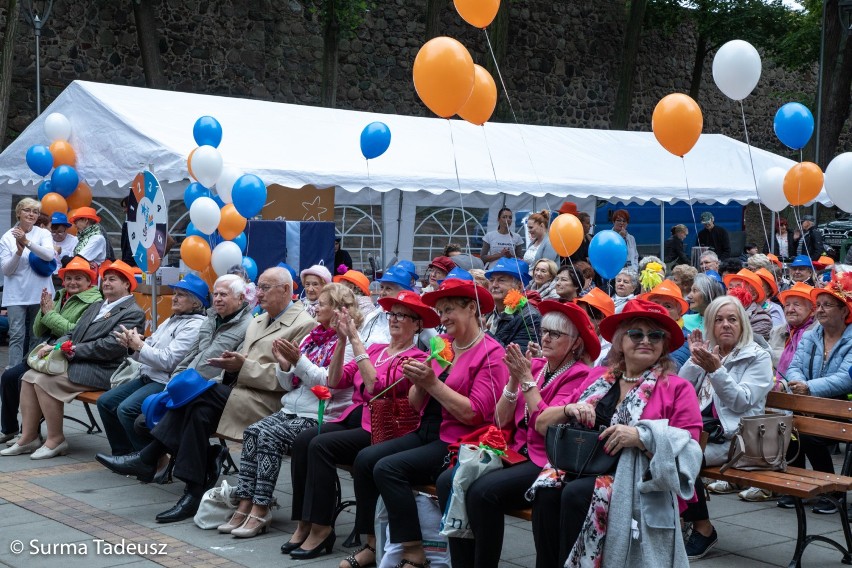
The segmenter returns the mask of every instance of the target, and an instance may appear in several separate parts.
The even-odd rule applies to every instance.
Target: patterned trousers
[[[302,430],[318,426],[317,420],[312,418],[302,418],[296,415],[279,412],[250,425],[244,432],[243,445],[236,496],[241,499],[251,499],[255,505],[268,506],[273,502],[273,494],[281,466],[283,454],[290,455],[294,440]]]

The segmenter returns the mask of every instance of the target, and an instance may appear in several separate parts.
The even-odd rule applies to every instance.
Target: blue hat
[[[166,404],[167,409],[178,408],[187,404],[206,391],[216,385],[216,382],[207,380],[194,369],[188,369],[173,376],[167,385],[166,390],[171,398]]]
[[[716,271],[712,270],[708,270],[704,272],[706,276],[716,281],[724,287],[722,288],[726,288],[724,281],[721,275]]]
[[[789,263],[788,267],[804,267],[813,268],[812,261],[808,255],[797,255],[791,263]]]
[[[168,285],[173,289],[182,289],[188,291],[199,299],[204,307],[207,308],[210,306],[209,295],[209,288],[206,282],[197,275],[191,273],[186,275],[183,279],[175,284]]]
[[[51,276],[58,266],[57,262],[54,258],[49,261],[45,261],[32,252],[28,256],[29,264],[32,270],[37,274],[44,277]]]
[[[396,264],[385,271],[381,279],[377,280],[381,283],[392,284],[398,286],[406,290],[412,291],[413,289],[411,285],[411,274],[403,267],[398,264]]]
[[[149,429],[154,427],[160,421],[167,411],[167,403],[171,400],[168,391],[164,391],[150,395],[144,399],[141,408],[141,413],[145,415],[147,425]]]
[[[521,280],[525,287],[531,279],[529,272],[529,265],[524,261],[513,258],[509,258],[501,257],[484,276],[489,279],[496,274],[506,274]]]
[[[421,279],[417,273],[415,264],[409,260],[400,260],[395,266],[400,267],[410,274],[412,279],[417,280]]]
[[[54,212],[51,217],[51,225],[63,225],[67,227],[71,227],[71,223],[68,220],[66,214],[59,212]]]
[[[455,267],[448,273],[445,279],[455,278],[468,281],[474,281],[473,277],[468,271],[463,269],[459,267]]]

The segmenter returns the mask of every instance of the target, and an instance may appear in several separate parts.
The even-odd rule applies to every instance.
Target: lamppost
[[[41,97],[40,74],[40,39],[43,27],[49,18],[53,3],[53,0],[25,0],[23,4],[25,20],[33,27],[35,36],[35,60],[36,82],[36,101],[37,117],[41,112]]]

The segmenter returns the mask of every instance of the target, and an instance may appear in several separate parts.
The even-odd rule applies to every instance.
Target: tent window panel
[[[377,259],[377,264],[382,265],[379,261],[381,254],[382,235],[380,221],[382,217],[382,207],[375,205],[366,207],[354,206],[335,206],[335,214],[336,236],[343,238],[341,244],[343,249],[348,251],[353,260],[354,269],[370,274],[369,256],[372,256]]]
[[[413,261],[424,267],[435,257],[443,254],[444,247],[450,243],[457,243],[464,249],[470,249],[470,253],[478,253],[481,247],[481,237],[484,233],[483,222],[488,212],[488,208],[456,208],[416,207],[416,227],[414,232],[413,251]]]

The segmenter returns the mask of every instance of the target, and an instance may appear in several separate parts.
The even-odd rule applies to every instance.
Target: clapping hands
[[[710,349],[709,342],[703,340],[703,336],[700,330],[697,329],[692,331],[688,337],[688,342],[692,361],[708,373],[716,372],[722,365],[718,345]]]

